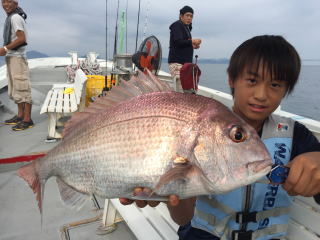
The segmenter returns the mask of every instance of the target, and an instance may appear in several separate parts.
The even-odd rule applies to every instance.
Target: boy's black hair
[[[245,67],[255,67],[257,71],[261,63],[264,70],[267,69],[274,80],[280,80],[286,82],[288,87],[287,94],[291,93],[298,79],[301,67],[301,61],[299,55],[293,46],[281,36],[269,35],[264,35],[260,36],[257,36],[243,42],[233,53],[230,60],[229,66],[227,70],[230,80],[234,82],[243,72]],[[231,89],[233,95],[235,90]]]

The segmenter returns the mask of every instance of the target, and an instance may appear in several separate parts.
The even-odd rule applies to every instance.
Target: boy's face
[[[288,88],[286,83],[283,81],[274,79],[274,81],[266,68],[264,70],[261,63],[257,71],[255,67],[250,68],[246,67],[243,72],[238,78],[233,81],[229,78],[229,83],[230,87],[234,89],[234,105],[233,110],[248,123],[258,131],[260,130],[262,126],[265,119],[280,105],[281,101],[286,94]]]

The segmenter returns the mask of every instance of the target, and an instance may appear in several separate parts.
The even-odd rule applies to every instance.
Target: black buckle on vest
[[[235,240],[250,240],[252,239],[252,235],[253,231],[252,230],[248,231],[235,230],[233,231],[232,232],[232,238],[230,239]]]
[[[256,218],[257,212],[247,212],[249,213],[241,212],[237,212],[236,217],[236,222],[240,224],[244,223],[253,222],[257,222]]]

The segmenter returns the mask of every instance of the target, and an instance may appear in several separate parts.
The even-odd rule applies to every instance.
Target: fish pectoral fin
[[[187,161],[183,161],[180,163],[175,162],[175,163],[172,168],[163,175],[162,175],[153,192],[155,192],[161,188],[163,186],[173,181],[180,180],[184,181],[185,182],[189,180],[192,176],[202,174],[202,172],[200,168],[195,165],[191,164],[190,162],[186,160]]]
[[[187,126],[189,127],[185,127],[179,132],[180,136],[177,144],[176,153],[177,157],[175,158],[179,157],[182,158],[187,159],[191,162],[194,150],[198,143],[199,133],[193,126]]]
[[[61,200],[68,206],[72,208],[76,208],[78,210],[82,208],[87,201],[88,200],[92,197],[91,196],[80,192],[76,190],[57,177],[56,180],[60,194]]]

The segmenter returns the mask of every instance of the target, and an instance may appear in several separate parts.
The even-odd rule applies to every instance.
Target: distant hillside
[[[44,58],[49,57],[49,56],[43,53],[37,51],[31,50],[33,51],[27,51],[27,57],[28,59],[39,58]]]
[[[215,58],[211,59],[204,58],[202,59],[203,58],[198,58],[198,63],[209,64],[227,64],[229,63],[229,59],[225,58],[213,59]],[[169,60],[166,58],[162,58],[162,62],[166,62]],[[195,59],[194,60],[195,62]]]
[[[199,63],[216,64],[227,64],[229,63],[229,59],[225,58],[220,58],[218,59],[199,59],[198,61]]]
[[[43,53],[37,51],[31,50],[33,51],[27,51],[27,53],[26,54],[28,59],[38,58],[42,58],[49,57],[49,56]],[[4,56],[0,56],[0,65],[1,67],[4,63],[5,65],[5,60]]]

